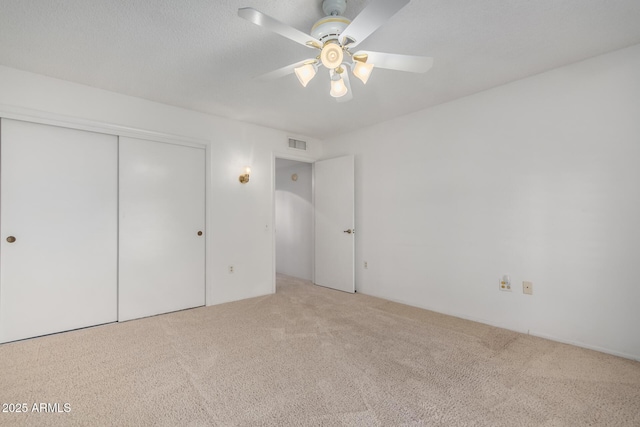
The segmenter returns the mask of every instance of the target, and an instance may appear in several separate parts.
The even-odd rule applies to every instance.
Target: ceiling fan
[[[410,2],[410,0],[372,0],[353,21],[343,16],[346,6],[346,0],[323,0],[322,9],[327,16],[317,21],[313,26],[309,35],[285,24],[251,7],[237,9],[240,17],[298,43],[318,51],[317,56],[289,65],[263,75],[258,78],[265,80],[275,79],[294,73],[304,87],[312,80],[321,65],[328,69],[331,85],[330,95],[342,102],[352,99],[348,70],[350,69],[353,75],[366,84],[374,67],[417,73],[423,73],[429,70],[433,63],[433,58],[428,57],[404,55],[367,51],[355,51],[356,47],[396,13]]]

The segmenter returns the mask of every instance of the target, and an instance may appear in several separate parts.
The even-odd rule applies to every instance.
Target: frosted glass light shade
[[[359,79],[365,84],[366,84],[370,76],[374,66],[373,64],[369,64],[358,61],[354,61],[355,65],[353,69],[353,75]]]
[[[308,83],[312,80],[316,73],[316,68],[311,64],[306,64],[300,67],[294,68],[294,71],[298,79],[304,88]]]
[[[323,65],[330,69],[334,69],[341,65],[343,58],[343,53],[342,49],[339,44],[333,43],[327,43],[323,48],[321,52],[320,58]]]
[[[344,96],[348,91],[346,86],[342,78],[338,78],[340,79],[332,80],[331,83],[331,88],[330,95],[333,97],[338,98]]]

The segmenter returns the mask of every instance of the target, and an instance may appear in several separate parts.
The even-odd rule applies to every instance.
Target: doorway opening
[[[313,194],[313,179],[312,164],[300,161],[276,158],[275,163],[275,258],[276,273],[305,280],[312,281],[314,272],[314,217]]]

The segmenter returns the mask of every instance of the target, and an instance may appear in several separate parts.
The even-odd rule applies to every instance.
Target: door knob
[[[349,234],[351,234],[355,232],[355,230],[349,229],[345,230],[342,232]]]
[[[197,234],[198,236],[202,236],[203,232],[202,231],[198,231]]]
[[[16,238],[13,236],[8,236],[6,240],[8,241],[6,242],[12,243],[16,241]]]

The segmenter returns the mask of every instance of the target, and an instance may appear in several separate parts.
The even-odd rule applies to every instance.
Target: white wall
[[[276,159],[276,260],[276,272],[307,280],[312,280],[313,241],[313,218],[312,177],[312,164],[299,162],[291,166],[287,160],[286,166],[279,167],[280,159]],[[292,178],[293,173],[299,178],[294,182]]]
[[[324,142],[325,157],[353,153],[356,157],[357,291],[507,328],[630,357],[640,358],[640,45],[625,49],[509,84]],[[515,289],[510,293],[498,291],[498,278],[510,273]],[[533,281],[533,296],[522,294],[522,280]],[[365,259],[370,267],[363,269]]]
[[[272,230],[273,222],[273,155],[280,152],[289,154],[287,133],[280,131],[199,113],[0,66],[0,117],[34,117],[39,121],[52,119],[58,122],[82,123],[99,130],[101,124],[127,132],[146,130],[149,137],[166,138],[166,134],[201,140],[209,145],[209,161],[207,249],[207,304],[214,304],[271,293],[274,289],[274,242]],[[312,160],[321,155],[321,142],[304,137],[308,142],[307,157]],[[247,164],[252,170],[250,182],[242,186],[237,178]],[[235,265],[235,274],[228,274],[228,265]]]

